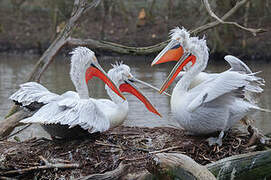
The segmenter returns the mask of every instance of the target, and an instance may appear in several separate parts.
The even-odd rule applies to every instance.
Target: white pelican
[[[81,135],[89,133],[99,132],[103,132],[118,125],[122,124],[128,113],[128,103],[122,94],[119,89],[123,92],[130,92],[139,98],[146,106],[149,110],[159,115],[160,115],[148,100],[133,86],[132,82],[135,78],[130,74],[130,70],[128,66],[124,65],[115,66],[109,73],[110,79],[98,63],[94,53],[90,49],[83,47],[79,47],[72,51],[70,75],[77,92],[69,91],[61,95],[54,94],[38,83],[30,82],[20,85],[20,89],[9,98],[23,106],[30,107],[33,111],[32,104],[44,104],[34,115],[21,121],[24,123],[39,123],[53,137],[67,138]],[[106,84],[106,89],[112,101],[107,99],[98,99],[90,98],[87,86],[87,82],[94,76],[96,76],[103,80]],[[114,82],[110,80],[114,78]],[[82,129],[86,130],[88,131],[82,131]]]
[[[257,110],[269,111],[260,108],[256,105],[244,99],[244,91],[253,92],[262,92],[260,85],[263,85],[263,80],[255,76],[255,73],[240,73],[240,69],[233,68],[233,64],[230,70],[214,75],[207,80],[190,89],[189,87],[194,78],[202,71],[206,68],[209,56],[208,49],[205,39],[199,39],[196,37],[191,38],[189,33],[184,29],[176,28],[171,31],[171,41],[157,56],[152,63],[152,65],[171,61],[177,61],[177,63],[166,80],[161,87],[160,92],[161,94],[172,83],[180,71],[185,68],[186,72],[178,82],[173,90],[171,98],[171,110],[178,123],[185,129],[193,134],[208,134],[220,131],[219,138],[209,138],[209,145],[216,144],[221,145],[224,132],[230,128],[246,115]],[[226,56],[225,59],[229,62],[233,56]]]

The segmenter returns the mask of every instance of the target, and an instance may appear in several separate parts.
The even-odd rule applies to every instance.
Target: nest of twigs
[[[223,140],[223,144],[221,147],[215,146],[210,147],[206,141],[206,137],[193,136],[185,135],[184,131],[171,128],[145,128],[119,127],[105,133],[99,134],[95,134],[86,138],[78,140],[61,140],[53,141],[45,139],[33,139],[23,142],[16,142],[0,141],[0,177],[15,177],[25,179],[29,179],[35,177],[39,179],[73,178],[79,178],[91,174],[101,174],[116,169],[122,161],[123,164],[132,164],[133,168],[129,168],[128,173],[138,173],[145,171],[145,167],[149,157],[156,153],[165,152],[178,152],[189,156],[202,165],[230,156],[255,151],[255,148],[248,148],[249,139],[252,136],[248,133],[246,134],[235,131],[231,131],[227,133]]]

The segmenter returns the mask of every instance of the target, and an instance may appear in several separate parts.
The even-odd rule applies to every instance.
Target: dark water
[[[11,94],[17,90],[20,84],[24,82],[29,74],[31,72],[38,57],[26,55],[0,55],[0,120],[2,120],[13,103],[8,98]],[[142,91],[151,101],[163,116],[163,119],[151,113],[141,105],[144,105],[135,97],[129,94],[125,94],[129,102],[129,115],[125,121],[125,125],[132,126],[146,126],[150,127],[161,126],[171,126],[175,124],[171,118],[169,106],[170,98],[158,93],[151,89],[138,85]],[[107,71],[111,68],[111,64],[117,61],[121,61],[130,66],[133,75],[138,78],[154,85],[159,88],[167,76],[174,64],[164,64],[152,67],[150,65],[152,58],[150,57],[123,57],[98,57],[101,66]],[[69,76],[69,57],[57,57],[55,61],[50,65],[48,69],[42,77],[41,83],[51,91],[60,94],[68,90],[75,90]],[[259,71],[263,71],[259,76],[263,77],[266,82],[265,90],[261,97],[259,106],[266,108],[271,109],[271,86],[270,82],[271,76],[271,65],[264,62],[246,61],[245,62],[254,72]],[[271,127],[270,114],[268,113],[256,112],[253,117],[256,120],[254,124],[258,127],[265,133],[271,133]],[[106,98],[108,97],[104,88],[104,84],[98,80],[91,80],[89,83],[89,89],[91,97],[100,98]],[[25,138],[35,136],[48,136],[38,125],[33,125],[22,133],[21,138]],[[207,68],[207,72],[221,72],[228,69],[229,67],[227,63],[222,61],[216,64],[214,60],[210,60]]]

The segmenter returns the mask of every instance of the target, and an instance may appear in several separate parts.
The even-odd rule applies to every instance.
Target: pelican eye
[[[179,43],[177,44],[170,49],[179,49],[177,48],[181,47]]]

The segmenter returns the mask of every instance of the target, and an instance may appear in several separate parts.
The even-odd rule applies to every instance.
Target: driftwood
[[[17,111],[17,112],[10,116],[2,122],[1,121],[0,130],[0,138],[2,138],[8,136],[14,129],[16,127],[20,125],[20,123],[19,121],[32,115],[33,114],[27,111],[22,109],[22,110]]]
[[[236,179],[240,180],[245,179],[245,180],[252,179],[263,179],[271,176],[271,149],[266,151],[261,151],[232,156],[203,166],[200,165],[186,155],[174,153],[161,153],[154,155],[149,163],[148,162],[147,168],[152,174],[151,179],[182,179],[186,180],[195,179],[212,179],[229,180]],[[146,175],[146,179],[150,179],[150,175]]]
[[[252,179],[263,179],[266,177],[270,177],[271,175],[271,149],[266,151],[252,152],[250,153],[232,156],[207,165],[206,166],[217,178],[222,179],[243,179],[247,180]]]
[[[187,156],[182,154],[176,153],[159,153],[155,155],[154,155],[151,160],[149,164],[148,162],[147,169],[158,179],[163,179],[167,180],[172,179],[181,179],[188,180],[192,179],[201,180],[214,180],[216,179],[212,173],[205,167],[195,162],[194,160]]]

